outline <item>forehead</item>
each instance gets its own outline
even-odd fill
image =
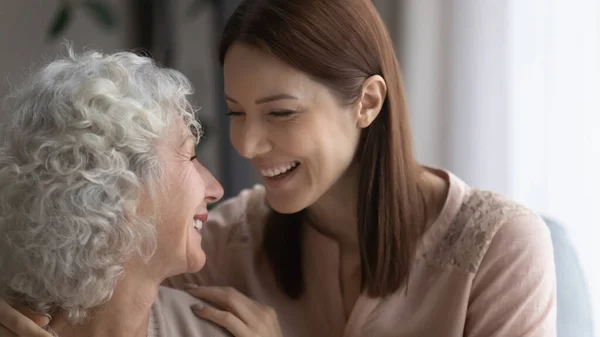
[[[271,55],[255,47],[239,43],[234,43],[226,55],[224,63],[224,85],[226,94],[234,97],[243,96],[252,96],[270,94],[277,94],[283,91],[302,96],[311,96],[314,90],[321,89],[322,85],[310,78],[310,76],[300,71]]]
[[[190,128],[186,124],[182,116],[178,114],[174,114],[168,121],[168,123],[162,132],[162,136],[159,138],[159,142],[163,143],[174,144],[180,145],[182,141],[192,135]]]

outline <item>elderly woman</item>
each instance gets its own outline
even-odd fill
[[[381,18],[371,0],[244,0],[230,17],[221,40],[219,57],[223,70],[225,95],[230,115],[230,141],[239,154],[248,159],[262,176],[262,185],[245,191],[215,208],[203,234],[209,262],[200,272],[169,278],[169,286],[183,290],[186,283],[228,286],[249,297],[274,308],[285,337],[439,336],[454,337],[548,337],[556,335],[556,281],[551,236],[545,223],[535,212],[498,194],[474,188],[447,170],[426,167],[417,161],[412,146],[409,116],[399,68],[392,41]],[[233,290],[219,297],[230,299],[219,317],[202,310],[198,316],[237,331],[229,322],[256,324],[243,315],[256,310],[254,304],[233,308],[234,303],[250,302]],[[218,298],[199,288],[189,292],[212,303]]]
[[[14,104],[2,119],[0,134],[0,296],[10,302],[53,317],[49,330],[62,337],[77,336],[226,336],[224,329],[194,317],[189,305],[199,302],[186,293],[159,287],[166,278],[182,273],[196,272],[202,268],[206,258],[201,246],[201,228],[207,216],[207,205],[222,198],[222,187],[195,157],[195,148],[202,132],[186,97],[192,90],[189,81],[175,70],[158,68],[150,59],[124,52],[106,56],[92,51],[78,56],[70,51],[67,56],[49,64],[36,74],[12,96]]]

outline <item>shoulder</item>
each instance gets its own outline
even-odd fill
[[[426,254],[426,258],[443,265],[449,265],[473,273],[477,272],[486,254],[502,252],[497,250],[489,251],[492,245],[498,245],[505,246],[505,253],[511,250],[523,252],[528,249],[531,254],[547,254],[546,244],[551,244],[548,228],[540,216],[525,206],[493,192],[474,189],[468,189],[465,194],[458,210],[450,223],[445,227],[436,243]],[[534,246],[541,241],[545,246],[536,251]]]
[[[241,244],[256,243],[262,236],[262,230],[270,209],[266,202],[264,187],[261,185],[255,185],[254,187],[242,190],[237,196],[224,201],[210,211],[209,219],[206,224],[205,229],[208,235],[218,232],[227,236],[226,243]]]
[[[210,322],[200,319],[192,313],[191,306],[195,304],[207,305],[207,304],[182,291],[164,287],[160,287],[158,295],[152,309],[151,328],[158,332],[156,335],[160,337],[162,336],[177,337],[196,336],[200,337],[207,336],[213,337],[230,336],[224,329]]]

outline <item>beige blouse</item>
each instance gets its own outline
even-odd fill
[[[307,282],[305,294],[298,300],[289,299],[277,286],[272,271],[267,264],[254,258],[261,253],[262,228],[268,209],[264,200],[264,189],[260,185],[245,191],[214,209],[203,229],[203,246],[207,256],[207,264],[200,273],[177,276],[167,281],[170,286],[181,289],[185,283],[232,286],[251,297],[273,307],[277,312],[285,337],[348,337],[371,336],[425,337],[434,336],[457,337],[556,336],[556,302],[553,252],[549,231],[541,218],[530,210],[496,194],[472,188],[450,173],[444,172],[450,184],[449,193],[441,214],[422,239],[409,280],[408,292],[402,290],[386,298],[359,297],[349,317],[345,315],[339,277],[339,252],[337,243],[309,227],[305,241],[304,260]],[[187,324],[182,317],[176,324]],[[172,309],[164,307],[165,312]]]
[[[231,336],[227,331],[210,322],[198,319],[191,311],[191,306],[202,302],[186,293],[178,290],[164,287],[160,287],[158,297],[152,306],[149,323],[148,337],[227,337]]]

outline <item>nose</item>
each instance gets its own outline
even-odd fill
[[[272,148],[271,144],[268,139],[265,126],[259,121],[246,121],[241,125],[232,125],[230,129],[230,139],[235,149],[244,157],[248,159],[251,159],[269,152]]]
[[[211,204],[219,201],[223,197],[224,193],[223,187],[221,185],[217,180],[210,172],[210,171],[197,161],[198,167],[199,165],[199,170],[201,177],[205,183],[205,200],[207,204]]]

